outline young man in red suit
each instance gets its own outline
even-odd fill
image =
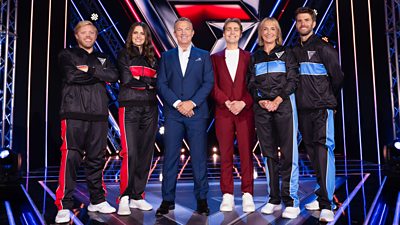
[[[243,194],[242,199],[243,212],[251,212],[255,211],[255,206],[253,200],[253,172],[252,153],[251,149],[254,138],[254,119],[252,107],[253,101],[251,96],[247,89],[246,82],[246,76],[248,65],[250,58],[250,53],[239,48],[239,40],[242,34],[243,29],[239,18],[226,19],[223,29],[223,33],[226,43],[226,49],[211,56],[214,72],[214,87],[212,92],[212,96],[215,101],[215,120],[216,134],[221,154],[221,191],[223,194],[223,199],[220,207],[220,211],[232,211],[234,207],[234,197],[233,195],[234,187],[232,170],[233,166],[234,142],[235,134],[237,139],[240,158],[242,183],[241,188]]]

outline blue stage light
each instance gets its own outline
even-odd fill
[[[10,152],[7,150],[1,150],[0,153],[0,158],[3,159],[9,156]]]
[[[394,143],[394,147],[398,150],[400,150],[400,140],[396,140]]]

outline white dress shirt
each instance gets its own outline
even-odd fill
[[[229,71],[229,73],[231,77],[232,81],[234,81],[238,65],[239,59],[239,49],[231,50],[226,49],[225,52],[225,61]]]
[[[191,50],[191,44],[184,52],[182,48],[178,46],[178,50],[179,62],[180,62],[181,70],[184,77],[185,73],[189,59],[190,54]]]
[[[185,75],[186,70],[190,55],[192,45],[188,45],[190,46],[185,50],[187,51],[183,51],[183,50],[178,44],[178,54],[181,70],[184,77]],[[182,100],[178,100],[174,102],[173,105],[174,108],[177,108],[177,106],[181,101]],[[196,106],[196,105],[192,100],[193,105]]]

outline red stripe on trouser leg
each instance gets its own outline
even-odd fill
[[[126,137],[125,126],[125,107],[121,107],[120,109],[119,107],[119,121],[121,137],[121,144],[122,150],[120,154],[122,158],[122,163],[120,171],[120,195],[122,195],[125,191],[127,187],[129,180],[128,159],[128,149]]]
[[[68,152],[67,146],[66,133],[67,127],[66,120],[62,120],[61,123],[61,137],[63,141],[62,145],[60,149],[61,153],[61,158],[59,176],[59,185],[56,191],[56,198],[55,203],[59,211],[63,209],[62,199],[63,200],[65,192],[65,181],[66,183],[65,177],[66,167]]]

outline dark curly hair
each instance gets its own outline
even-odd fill
[[[142,22],[134,22],[136,23],[132,24],[129,30],[126,40],[125,46],[130,57],[133,58],[141,55],[138,48],[133,44],[132,37],[134,30],[137,26],[141,26],[142,27],[145,34],[145,41],[142,48],[142,54],[150,64],[151,65],[153,65],[155,61],[155,56],[154,49],[152,43],[152,38],[150,30],[147,24],[146,24]]]

